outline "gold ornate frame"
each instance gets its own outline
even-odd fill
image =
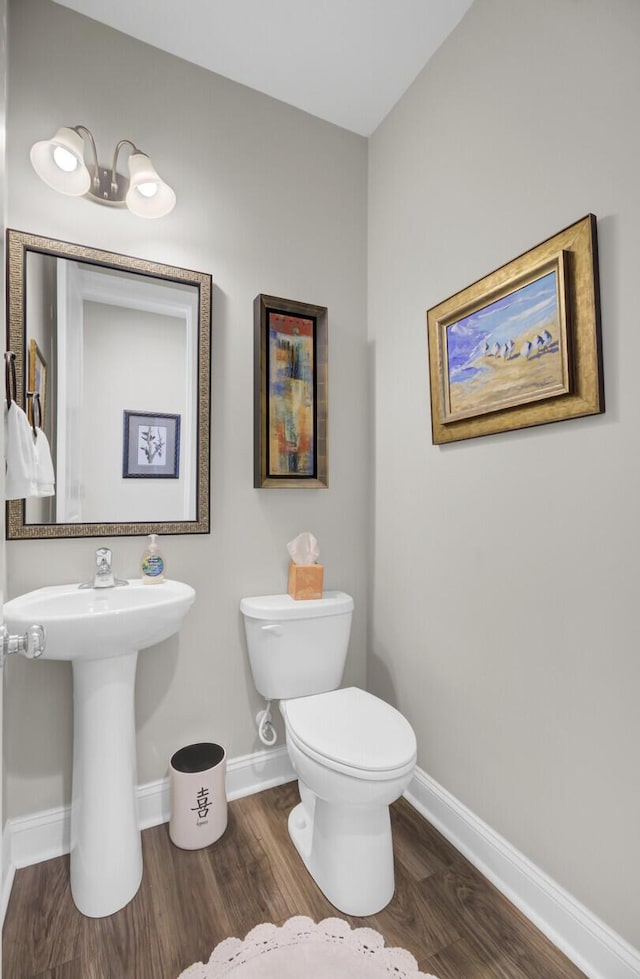
[[[27,411],[29,423],[33,424],[34,418],[33,406],[35,395],[39,398],[40,410],[40,415],[36,422],[44,430],[46,415],[46,388],[47,366],[43,356],[35,340],[30,338],[28,353],[28,396]]]
[[[604,412],[597,248],[596,217],[590,214],[582,219],[451,297],[428,310],[427,319],[433,445]],[[560,351],[563,357],[562,383],[558,385],[558,394],[550,390],[523,402],[507,395],[494,405],[479,411],[452,411],[448,388],[447,339],[446,331],[451,325],[515,291],[549,269],[557,270],[561,319]]]
[[[210,371],[211,349],[211,305],[212,279],[208,274],[10,229],[7,233],[7,345],[15,354],[16,380],[16,402],[25,405],[26,331],[25,323],[26,303],[26,258],[29,251],[57,257],[70,258],[110,268],[140,273],[147,276],[195,286],[198,290],[197,381],[198,388],[197,413],[197,466],[196,519],[183,521],[49,524],[26,524],[25,519],[25,504],[23,500],[7,501],[6,536],[8,540],[25,539],[92,537],[147,535],[151,533],[166,534],[209,534],[210,458]]]
[[[327,373],[328,355],[328,308],[261,294],[254,299],[254,488],[282,488],[313,489],[328,487],[327,434],[328,399]],[[313,372],[314,410],[314,465],[312,474],[296,474],[274,475],[269,462],[270,416],[269,369],[269,319],[272,313],[313,322],[314,367]]]

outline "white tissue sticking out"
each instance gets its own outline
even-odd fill
[[[318,542],[314,535],[308,532],[303,532],[287,544],[287,550],[293,562],[298,565],[311,565],[317,563],[319,556],[319,547]]]

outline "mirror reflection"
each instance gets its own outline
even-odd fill
[[[9,344],[16,354],[19,403],[26,405],[35,390],[39,393],[43,429],[52,448],[57,489],[53,497],[8,503],[7,537],[54,537],[120,534],[208,532],[209,480],[208,462],[209,422],[210,279],[209,275],[9,231]]]

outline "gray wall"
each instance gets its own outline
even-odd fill
[[[640,4],[632,0],[478,0],[370,141],[369,218],[369,324],[374,426],[369,682],[375,692],[392,697],[417,728],[420,766],[635,946],[640,946],[640,786],[638,755],[640,741],[637,541],[640,533],[640,405],[637,378],[640,349],[636,287],[640,262],[639,128],[636,124],[640,82]],[[425,310],[590,212],[598,216],[607,413],[600,416],[440,447],[431,446]]]
[[[22,0],[10,3],[9,226],[211,273],[214,280],[212,362],[212,532],[207,537],[169,537],[162,542],[169,575],[194,585],[199,596],[179,636],[140,656],[137,683],[139,781],[163,777],[171,753],[180,745],[201,740],[221,741],[232,758],[259,749],[253,720],[261,702],[251,684],[238,607],[241,596],[286,591],[287,541],[305,529],[319,537],[327,587],[341,587],[355,596],[356,609],[347,679],[364,683],[367,561],[368,430],[366,340],[366,140],[151,48],[45,0]],[[329,490],[253,490],[253,298],[261,292],[329,307]],[[5,679],[5,756],[8,817],[63,804],[70,800],[71,674],[66,664],[10,662]],[[169,217],[153,222],[52,192],[37,178],[29,162],[29,146],[61,126],[82,123],[93,129],[101,156],[109,161],[117,140],[128,137],[150,154],[160,173],[176,189],[178,205]],[[59,541],[20,541],[7,544],[8,597],[45,584],[87,578],[97,543],[112,545],[116,575],[136,576],[145,538]]]

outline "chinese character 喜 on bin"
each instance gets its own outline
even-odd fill
[[[208,790],[203,787],[198,792],[196,797],[197,801],[197,805],[195,807],[191,807],[192,811],[196,811],[198,817],[206,817],[208,814],[210,806]]]

